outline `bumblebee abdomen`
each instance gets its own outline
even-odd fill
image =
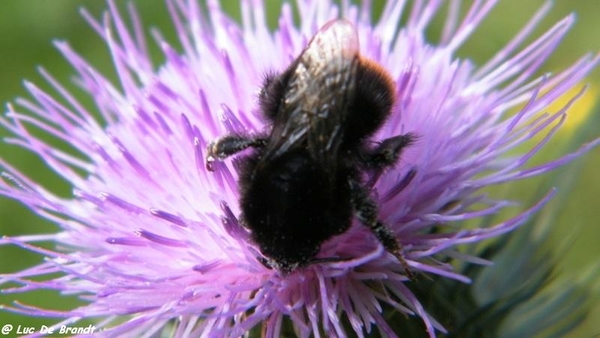
[[[245,222],[252,232],[253,240],[259,244],[263,254],[290,263],[304,264],[317,253],[322,242],[348,229],[352,216],[348,189],[346,180],[331,181],[331,177],[303,148],[288,152],[255,170],[251,182],[248,182],[241,205]]]

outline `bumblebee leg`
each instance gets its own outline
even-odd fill
[[[402,252],[402,246],[397,239],[392,230],[385,225],[378,217],[378,208],[375,202],[370,197],[367,191],[355,180],[352,179],[349,181],[351,189],[351,201],[357,217],[363,224],[369,227],[376,237],[388,252],[390,252],[401,264],[405,270],[408,277],[413,279],[413,276]]]
[[[207,146],[206,167],[208,171],[213,171],[212,163],[218,160],[222,160],[232,155],[250,147],[259,148],[265,146],[267,141],[265,138],[256,137],[252,138],[236,135],[229,135],[212,142]]]
[[[364,156],[364,160],[367,166],[376,169],[381,169],[393,165],[398,159],[404,147],[411,145],[416,139],[415,135],[410,133],[396,136],[384,140],[374,149],[370,151]]]

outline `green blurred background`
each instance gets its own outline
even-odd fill
[[[109,77],[114,79],[110,58],[105,46],[80,15],[78,9],[84,6],[97,17],[107,5],[102,1],[66,0],[2,0],[0,15],[0,101],[6,104],[18,96],[27,96],[22,81],[26,79],[47,88],[36,70],[36,66],[42,65],[81,97],[82,92],[69,84],[73,71],[52,45],[52,39],[68,40],[75,49]],[[523,201],[525,206],[530,205],[533,197],[540,196],[537,186],[557,186],[561,188],[555,202],[549,207],[560,209],[548,246],[552,248],[560,263],[556,273],[573,279],[591,269],[600,256],[600,209],[598,201],[600,188],[600,147],[579,160],[553,174],[527,181],[490,189],[497,198],[504,194]],[[600,0],[556,0],[552,10],[538,30],[538,34],[571,12],[577,12],[577,22],[557,51],[543,67],[544,71],[557,71],[569,65],[582,55],[590,51],[600,51]],[[490,57],[513,36],[543,2],[542,0],[502,0],[459,54],[481,63]],[[596,100],[600,84],[600,70],[595,70],[587,80],[591,88],[569,115],[569,121],[550,144],[535,159],[536,163],[576,148],[577,142],[582,143],[600,135],[600,113]],[[55,231],[57,227],[40,219],[16,202],[0,197],[0,234],[10,236]],[[36,157],[12,146],[0,144],[0,156],[49,189],[63,196],[69,196],[70,190],[68,184],[50,173]],[[174,33],[164,3],[159,0],[134,1],[146,27],[157,27],[176,46]],[[13,247],[0,247],[0,272],[14,272],[40,262],[41,257]],[[49,292],[36,292],[24,295],[0,295],[0,304],[9,304],[15,300],[36,304],[48,303],[54,308],[70,308],[77,301]],[[586,338],[600,334],[600,300],[589,317],[572,336]],[[0,326],[6,323],[36,326],[53,323],[52,319],[22,317],[0,311]],[[273,27],[280,1],[266,1],[273,10],[270,22]],[[591,281],[589,287],[595,297],[600,299],[600,283]],[[234,1],[229,1],[232,15],[240,14]],[[160,63],[161,59],[154,45],[155,60]],[[0,130],[0,136],[6,136],[6,130]],[[82,97],[83,102],[90,102],[88,98]]]

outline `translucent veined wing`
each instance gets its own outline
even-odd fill
[[[358,62],[359,45],[357,32],[352,24],[346,20],[334,20],[324,25],[315,35],[301,54],[292,65],[291,73],[286,88],[281,109],[275,123],[265,156],[265,160],[278,156],[295,147],[306,147],[311,156],[327,170],[335,171],[339,147],[342,141],[344,124],[347,118],[349,106],[354,98],[356,85],[355,81]]]

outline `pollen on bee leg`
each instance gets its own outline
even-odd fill
[[[213,164],[216,160],[216,158],[210,155],[206,157],[206,164],[205,164],[207,171],[211,171],[210,172],[214,171],[214,166]]]

